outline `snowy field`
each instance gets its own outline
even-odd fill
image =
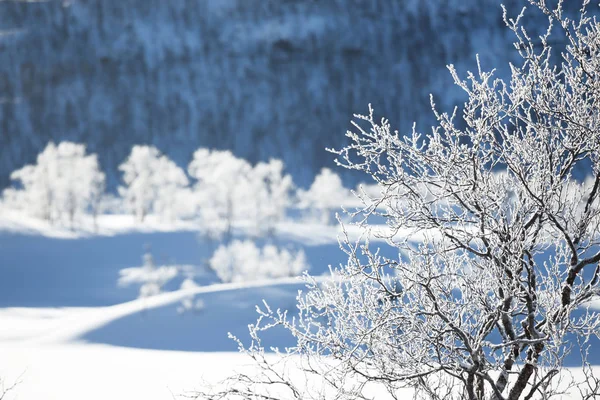
[[[248,359],[236,353],[236,344],[226,336],[229,331],[243,339],[247,337],[247,325],[256,321],[255,306],[265,299],[273,306],[294,310],[296,292],[304,286],[298,278],[222,284],[208,271],[196,273],[195,280],[201,286],[180,290],[177,282],[171,282],[160,295],[137,299],[137,287],[117,287],[120,269],[141,265],[142,254],[149,249],[158,262],[200,266],[209,255],[192,222],[165,224],[151,217],[143,224],[136,224],[132,216],[100,216],[96,233],[91,222],[74,231],[58,228],[21,214],[4,210],[0,214],[0,359],[0,374],[5,389],[18,382],[5,399],[171,399],[194,390],[204,381],[216,381],[248,363]],[[338,226],[287,222],[278,225],[276,240],[279,246],[293,246],[304,250],[313,276],[328,272],[328,266],[344,262],[345,256],[339,248],[337,238],[341,231]],[[278,347],[292,344],[290,337],[281,332],[269,332],[264,342]],[[202,308],[181,312],[182,300],[192,298],[202,301]],[[350,227],[347,234],[356,239],[361,233]],[[236,233],[243,234],[243,226]]]
[[[162,223],[151,217],[140,225],[131,216],[109,215],[99,217],[97,229],[85,222],[75,231],[54,227],[21,214],[4,210],[0,214],[0,264],[2,275],[0,282],[0,373],[4,390],[16,384],[6,395],[5,399],[136,399],[157,400],[179,398],[191,394],[205,382],[216,382],[234,372],[248,368],[250,360],[236,352],[236,344],[226,336],[230,332],[244,340],[248,338],[247,325],[256,321],[255,306],[266,300],[274,307],[294,310],[296,294],[304,285],[297,277],[221,284],[213,273],[200,267],[211,254],[192,222]],[[342,228],[314,223],[286,222],[278,225],[276,240],[279,246],[290,246],[303,249],[313,275],[327,275],[328,266],[345,262],[345,257],[337,243]],[[141,264],[142,253],[151,251],[157,262],[197,266],[195,278],[198,286],[180,290],[178,281],[170,282],[159,295],[138,299],[137,287],[118,287],[119,270]],[[265,344],[282,347],[293,344],[286,332],[272,331],[264,336]],[[201,301],[201,307],[182,312],[182,300]],[[362,234],[351,225],[346,231],[353,241]],[[376,245],[382,245],[384,254],[393,258],[393,250],[373,238]],[[236,236],[243,236],[244,226],[236,230]]]
[[[135,301],[110,307],[76,308],[5,308],[0,311],[1,330],[0,335],[0,374],[5,378],[5,388],[15,382],[19,382],[13,391],[9,392],[8,399],[79,399],[83,397],[90,399],[169,399],[193,390],[204,380],[213,381],[221,379],[249,361],[233,351],[232,346],[227,342],[226,331],[242,328],[244,321],[249,322],[251,314],[246,304],[212,308],[203,315],[178,316],[171,304],[181,297],[180,293],[169,293],[153,301]],[[251,290],[235,296],[235,301],[248,302],[261,294]],[[224,293],[230,288],[215,288],[225,292],[216,295],[214,300],[231,302],[233,295]],[[277,291],[273,290],[265,296],[278,297]],[[222,314],[223,320],[219,321],[217,314]]]

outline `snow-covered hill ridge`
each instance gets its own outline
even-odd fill
[[[289,285],[302,286],[302,281],[298,278],[285,278],[253,281],[241,283],[214,284],[164,293],[146,298],[141,298],[120,304],[106,307],[80,308],[46,309],[18,308],[6,308],[0,309],[0,320],[7,322],[11,330],[0,330],[0,341],[11,341],[37,343],[57,343],[78,340],[86,334],[117,320],[138,313],[148,312],[153,309],[179,302],[187,297],[205,294],[275,286],[285,286]],[[36,318],[40,318],[52,323],[46,324],[43,331],[31,333],[31,326],[26,322]],[[332,278],[320,277],[310,278],[317,282]]]
[[[107,172],[110,187],[114,188],[119,180],[117,165],[122,162],[133,144],[154,144],[183,167],[190,161],[192,151],[198,147],[227,148],[253,162],[271,157],[282,158],[299,184],[306,186],[320,167],[331,162],[332,156],[324,152],[325,147],[340,147],[353,112],[364,112],[372,102],[378,114],[387,116],[402,131],[407,131],[415,119],[425,131],[430,124],[429,93],[436,95],[439,107],[449,108],[461,95],[454,87],[444,65],[454,63],[461,72],[474,66],[474,55],[479,52],[484,68],[506,66],[505,58],[512,53],[511,38],[501,19],[500,0],[441,1],[341,0],[318,2],[307,0],[270,1],[254,0],[192,0],[172,2],[157,0],[108,1],[52,0],[43,2],[0,1],[0,188],[8,183],[8,173],[33,160],[49,141],[71,140],[88,144],[88,150],[99,154],[101,165]],[[516,15],[525,1],[513,0],[504,3]],[[544,20],[532,12],[532,26]],[[578,0],[565,5],[577,9]]]

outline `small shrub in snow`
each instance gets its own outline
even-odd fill
[[[235,240],[228,245],[221,245],[215,252],[209,262],[210,267],[214,270],[219,278],[224,282],[238,282],[269,278],[277,278],[289,276],[297,276],[309,268],[303,251],[294,252],[284,249],[279,249],[273,245],[266,245],[262,249],[258,248],[254,242],[248,240],[244,241]]]
[[[196,299],[194,295],[190,295],[181,300],[181,305],[177,308],[177,312],[181,314],[187,312],[197,312],[204,309],[204,303],[202,299]],[[182,283],[180,287],[181,290],[187,290],[197,288],[198,286],[192,279],[186,278]]]
[[[139,221],[143,221],[147,215],[154,212],[165,218],[172,219],[178,217],[179,209],[178,194],[189,184],[185,172],[153,146],[143,146],[135,145],[128,158],[119,168],[123,173],[124,186],[119,187],[119,193],[123,198],[126,209],[134,214]]]
[[[331,224],[334,220],[332,217],[333,210],[337,210],[351,198],[351,192],[343,186],[341,179],[336,173],[327,168],[323,168],[317,176],[308,191],[299,191],[298,196],[300,201],[299,204],[300,208],[307,209],[314,219],[325,224]]]
[[[139,297],[149,297],[160,293],[163,286],[178,275],[178,266],[164,266],[156,267],[152,255],[148,253],[143,256],[144,263],[142,267],[134,267],[122,269],[118,281],[118,286],[128,286],[132,284],[140,284]]]
[[[86,155],[85,145],[69,142],[62,142],[57,146],[53,143],[49,143],[42,153],[38,155],[36,164],[26,166],[12,173],[10,178],[21,183],[21,189],[7,189],[4,193],[4,201],[7,206],[25,211],[33,216],[54,222],[67,220],[72,226],[77,217],[90,211],[96,216],[99,202],[104,190],[105,176],[100,170],[96,155]]]

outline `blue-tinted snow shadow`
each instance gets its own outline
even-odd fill
[[[90,342],[127,347],[164,350],[195,351],[237,351],[237,344],[227,337],[229,331],[246,344],[250,342],[247,326],[256,322],[258,315],[255,308],[256,304],[261,306],[264,298],[274,310],[278,308],[290,310],[290,316],[295,315],[297,290],[304,287],[300,284],[286,287],[266,287],[205,294],[195,297],[204,301],[204,307],[196,311],[176,312],[179,303],[143,311],[114,321],[84,335],[81,339]],[[279,327],[263,333],[264,345],[283,348],[295,344],[293,337],[283,329]]]
[[[305,289],[302,284],[289,286],[267,287],[236,290],[199,295],[195,299],[201,299],[204,305],[200,310],[178,313],[179,303],[147,310],[121,318],[82,336],[81,339],[89,342],[126,347],[162,350],[195,351],[237,351],[237,344],[227,337],[229,331],[247,345],[250,341],[247,326],[256,322],[258,315],[254,306],[264,307],[261,300],[265,299],[273,310],[280,308],[287,311],[290,318],[297,315],[296,302],[297,291]],[[282,348],[295,345],[295,339],[282,328],[278,327],[260,333],[266,348],[275,347]],[[565,359],[564,365],[570,367],[581,367],[581,358],[574,336],[570,334],[566,339],[573,344],[573,350]],[[594,337],[589,340],[590,350],[587,361],[595,365],[600,364],[600,340]],[[498,339],[495,335],[491,340]],[[576,317],[582,313],[576,312]]]
[[[117,304],[135,299],[138,293],[138,287],[121,288],[116,285],[120,269],[141,264],[141,257],[146,248],[150,249],[157,263],[173,263],[199,265],[212,253],[212,247],[198,240],[196,232],[130,233],[109,237],[101,236],[76,239],[61,239],[32,235],[13,234],[1,232],[0,239],[0,307],[24,306],[39,307],[83,306],[103,306]],[[206,308],[196,313],[177,314],[177,305],[170,305],[120,319],[85,336],[86,340],[124,346],[163,349],[222,351],[236,350],[236,344],[226,337],[228,331],[247,339],[247,324],[255,322],[257,316],[253,307],[266,297],[274,306],[295,310],[295,295],[298,287],[251,289],[202,295]],[[275,242],[279,246],[304,249],[312,274],[319,275],[328,271],[328,265],[337,266],[348,259],[335,243],[309,246],[288,239]],[[265,333],[265,344],[283,347],[294,342],[282,329]],[[594,337],[591,341],[590,360],[593,364],[600,364],[600,340]],[[579,351],[575,348],[565,361],[570,366],[580,365]],[[397,258],[397,250],[382,244],[380,253],[391,258]],[[196,280],[205,284],[213,282],[215,276],[207,275]],[[164,288],[168,290],[177,289],[177,281]],[[570,335],[567,339],[576,344]]]
[[[266,300],[273,310],[280,308],[288,311],[289,318],[297,314],[296,301],[298,290],[305,290],[304,284],[300,281],[297,285],[291,285],[244,289],[204,294],[197,296],[205,305],[200,310],[181,313],[177,311],[179,303],[148,310],[116,320],[83,336],[83,340],[126,347],[166,350],[197,351],[237,351],[237,344],[227,337],[229,331],[245,343],[249,343],[248,324],[254,324],[257,318],[256,305],[263,306],[262,299]],[[336,265],[345,261],[347,257],[339,248],[337,244],[321,245],[304,247],[308,262],[313,266],[311,272],[315,275],[328,271],[328,264]],[[267,348],[293,346],[296,340],[282,328],[278,327],[261,333],[263,343]],[[397,255],[397,249],[384,245],[380,250],[380,254],[390,257]],[[279,246],[297,246],[293,243],[278,243]]]
[[[209,249],[198,244],[196,232],[137,233],[74,239],[61,239],[32,235],[10,234],[3,232],[0,236],[0,307],[19,306],[55,307],[64,306],[102,306],[116,304],[136,299],[138,287],[117,287],[117,281],[120,269],[142,265],[142,254],[149,248],[157,263],[170,263],[202,265],[202,260],[209,256]]]
[[[184,264],[196,266],[199,274],[195,279],[201,285],[213,283],[218,279],[204,266],[214,250],[214,245],[198,239],[198,233],[190,231],[175,232],[129,233],[112,236],[101,236],[73,239],[52,238],[36,235],[13,234],[0,232],[0,307],[34,307],[103,306],[117,304],[135,299],[139,290],[138,286],[117,287],[120,269],[142,265],[142,254],[149,249],[153,256],[156,264]],[[304,250],[311,275],[327,274],[329,265],[336,267],[347,260],[347,256],[340,250],[337,243],[307,246],[292,237],[273,241],[277,246]],[[183,277],[179,277],[165,286],[166,291],[177,289]],[[383,252],[392,258],[397,252],[388,246],[383,246]],[[267,241],[262,240],[257,244],[262,245]]]

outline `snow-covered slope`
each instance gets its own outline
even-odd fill
[[[299,278],[283,278],[275,280],[252,281],[241,283],[215,284],[163,293],[152,297],[142,298],[111,306],[99,307],[45,308],[0,308],[0,342],[31,345],[65,343],[81,340],[132,347],[164,349],[215,351],[236,350],[236,344],[227,338],[228,328],[243,338],[245,331],[239,331],[239,327],[245,327],[244,318],[251,324],[256,318],[254,307],[266,300],[275,307],[294,309],[296,291],[305,286]],[[174,306],[187,297],[195,296],[204,300],[204,308],[193,311],[197,315],[179,315]],[[128,329],[110,327],[121,322]],[[279,344],[289,344],[289,340],[279,338]]]
[[[199,146],[227,148],[252,161],[271,157],[282,158],[301,186],[307,186],[320,166],[331,165],[332,156],[324,151],[325,147],[341,147],[352,113],[366,111],[369,102],[403,132],[416,120],[424,131],[430,126],[429,93],[436,95],[438,105],[446,110],[461,97],[453,87],[445,65],[453,62],[461,72],[474,67],[475,54],[479,52],[484,68],[498,67],[502,76],[509,59],[514,57],[510,35],[501,20],[500,0],[334,0],[328,1],[198,0],[176,1],[150,0],[112,1],[52,0],[40,2],[0,1],[0,187],[7,185],[9,172],[33,161],[49,140],[70,140],[86,143],[92,152],[97,152],[113,189],[119,178],[116,166],[125,159],[133,144],[154,144],[183,167],[189,162],[193,151]],[[525,0],[504,1],[510,11],[517,14]],[[542,19],[532,11],[531,25],[543,26]],[[579,1],[566,2],[566,7],[577,8]]]
[[[21,382],[3,399],[8,400],[47,398],[104,400],[108,398],[117,400],[144,399],[154,400],[171,399],[200,387],[203,381],[215,382],[241,369],[248,370],[250,360],[236,353],[236,344],[226,336],[229,331],[248,343],[247,325],[256,321],[255,307],[264,299],[274,308],[286,309],[294,316],[297,292],[304,284],[296,278],[228,284],[214,284],[214,277],[209,274],[197,276],[197,282],[205,285],[182,290],[176,285],[163,288],[168,292],[153,297],[136,300],[136,290],[116,287],[120,268],[140,265],[140,254],[151,249],[157,261],[201,265],[208,251],[197,239],[193,226],[162,224],[150,218],[142,227],[131,224],[131,217],[103,216],[98,222],[98,234],[83,230],[71,232],[45,226],[41,223],[5,214],[0,227],[0,390],[16,381]],[[337,238],[340,228],[298,223],[288,223],[278,226],[278,245],[304,248],[314,275],[325,273],[328,265],[344,262],[345,256],[338,248]],[[272,330],[263,335],[265,345],[282,347],[293,345],[293,339],[283,330]],[[193,311],[178,312],[181,300],[191,296],[202,301],[203,306]],[[382,256],[395,257],[394,251],[375,239],[371,245],[382,246]],[[350,229],[347,233],[353,241],[362,232]],[[592,360],[597,363],[600,355],[592,354]]]
[[[215,381],[232,373],[234,368],[245,365],[249,361],[236,353],[237,345],[226,335],[231,332],[247,340],[247,325],[256,321],[255,307],[265,299],[273,306],[294,310],[296,292],[304,286],[297,278],[229,284],[209,284],[216,279],[209,274],[196,276],[197,283],[206,285],[178,291],[178,285],[166,287],[167,293],[136,300],[137,291],[117,287],[118,272],[123,267],[139,265],[141,253],[151,250],[157,261],[201,265],[208,251],[191,225],[163,224],[151,218],[142,226],[136,226],[130,216],[102,216],[98,222],[98,234],[84,228],[78,231],[61,230],[21,216],[4,213],[0,220],[0,283],[0,368],[0,393],[16,381],[20,382],[4,399],[54,398],[73,399],[83,396],[90,399],[166,399],[196,389],[204,379]],[[285,224],[279,227],[278,243],[283,246],[301,246],[308,250],[308,258],[317,273],[326,269],[328,263],[342,262],[336,240],[338,228],[320,229],[320,235],[311,234],[317,227]],[[192,296],[202,301],[204,307],[182,313],[178,312],[181,301]],[[270,344],[283,346],[292,344],[289,336],[275,330],[266,338]]]
[[[244,285],[215,285],[191,291],[179,291],[108,307],[51,309],[43,308],[20,308],[0,309],[0,391],[18,382],[4,399],[60,398],[68,400],[82,398],[104,400],[108,398],[125,400],[142,398],[152,400],[179,398],[181,394],[190,393],[205,382],[215,382],[242,368],[247,368],[249,360],[236,353],[236,344],[226,337],[228,330],[238,333],[245,326],[244,319],[251,323],[253,304],[265,297],[276,304],[290,306],[281,299],[293,297],[293,291],[280,289],[286,286],[297,287],[299,281],[290,279],[277,282],[257,282]],[[197,295],[218,294],[221,304],[207,303],[207,310],[195,315],[178,315],[172,305],[192,292]],[[127,317],[126,329],[116,331],[110,327]],[[251,291],[240,295],[240,290]],[[199,348],[193,344],[204,344]],[[278,339],[272,335],[271,341]]]
[[[151,249],[157,260],[201,265],[204,243],[198,241],[193,227],[161,224],[151,219],[142,227],[131,224],[131,217],[108,216],[99,220],[98,233],[84,230],[70,232],[45,226],[38,222],[4,214],[0,228],[0,306],[0,310],[0,390],[20,381],[4,399],[54,398],[75,399],[84,395],[89,399],[169,399],[199,387],[203,380],[216,381],[247,365],[249,360],[235,353],[237,346],[227,335],[229,331],[247,341],[247,325],[256,321],[255,307],[265,299],[273,306],[291,310],[293,316],[296,292],[304,286],[297,278],[227,284],[210,284],[215,279],[209,275],[196,277],[198,282],[208,284],[184,290],[168,287],[169,292],[152,297],[135,300],[136,291],[116,287],[119,269],[124,266],[139,265],[141,252]],[[278,228],[280,245],[303,245],[316,274],[326,270],[328,264],[344,261],[337,247],[338,228],[285,223]],[[181,314],[178,310],[181,300],[193,295],[204,303],[202,308]],[[274,330],[264,338],[273,346],[292,345],[291,337]]]

